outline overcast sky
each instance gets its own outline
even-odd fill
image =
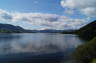
[[[96,19],[96,0],[0,0],[0,23],[6,23],[20,26],[26,29],[37,29],[41,30],[46,29],[60,29],[58,30],[65,29],[77,29],[83,26],[89,22],[90,22]]]

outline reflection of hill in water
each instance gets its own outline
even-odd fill
[[[8,41],[16,39],[18,39],[22,36],[18,35],[11,34],[4,33],[0,34],[0,42],[4,41],[2,42],[7,41]]]

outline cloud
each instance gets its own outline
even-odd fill
[[[85,15],[90,16],[94,16],[92,17],[96,16],[96,8],[86,8],[81,10],[83,11]]]
[[[76,9],[78,10],[83,14],[87,16],[94,17],[92,16],[96,17],[96,0],[61,0],[61,5],[62,7],[72,9],[70,10]],[[76,10],[74,10],[74,11],[75,11]],[[94,15],[94,13],[95,13],[95,14]]]
[[[27,26],[27,23],[32,25],[33,26],[39,26],[40,27],[41,25],[41,28],[37,28],[40,29],[46,29],[44,28],[51,29],[77,29],[84,25],[86,22],[84,19],[75,19],[69,18],[65,16],[62,16],[54,14],[40,13],[28,13],[14,12],[9,12],[4,10],[0,10],[0,21],[16,22],[18,22],[22,24],[22,22],[25,22]]]
[[[12,18],[11,14],[4,10],[0,9],[0,20],[7,20],[5,19],[10,20],[12,19]]]
[[[75,11],[74,13],[74,10],[72,10],[66,9],[64,12],[65,14],[70,15],[74,15]]]

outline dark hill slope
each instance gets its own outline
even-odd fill
[[[89,40],[96,36],[96,20],[92,22],[81,28],[79,29],[81,30],[79,30],[75,33],[79,34],[80,37],[84,38]]]
[[[23,28],[19,26],[15,26],[10,24],[1,24],[0,22],[0,32],[5,33],[12,33],[12,32],[16,33],[23,32],[25,30]]]

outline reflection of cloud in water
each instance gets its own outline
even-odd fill
[[[39,34],[38,33],[36,34],[17,34],[13,35],[15,34],[11,35],[11,36],[15,38],[10,38],[10,40],[6,40],[6,38],[5,38],[1,41],[0,42],[0,51],[1,55],[3,52],[3,54],[10,53],[19,53],[32,52],[45,53],[50,52],[65,51],[68,49],[66,48],[73,48],[77,46],[79,44],[80,44],[81,41],[75,36],[74,35],[70,35],[58,34],[41,34],[43,33]],[[19,36],[21,37],[18,37]]]
[[[15,42],[14,42],[10,45],[12,46],[12,50],[14,50],[14,52],[42,52],[43,53],[48,52],[52,52],[61,50],[61,49],[58,45],[54,44],[49,43],[51,44],[38,44],[40,45],[36,44],[33,44],[30,42],[26,44],[22,44]]]
[[[50,44],[46,43],[48,44],[44,43],[46,44],[39,44],[39,45],[35,43],[36,44],[34,44],[30,42],[26,44],[21,43],[17,42],[11,42],[13,43],[8,43],[0,45],[0,51],[1,55],[3,52],[4,54],[11,53],[19,53],[23,52],[21,53],[28,52],[32,52],[41,53],[45,53],[52,52],[61,51],[62,48],[60,48],[60,45],[53,44],[49,43]],[[64,50],[64,47],[63,48]]]

